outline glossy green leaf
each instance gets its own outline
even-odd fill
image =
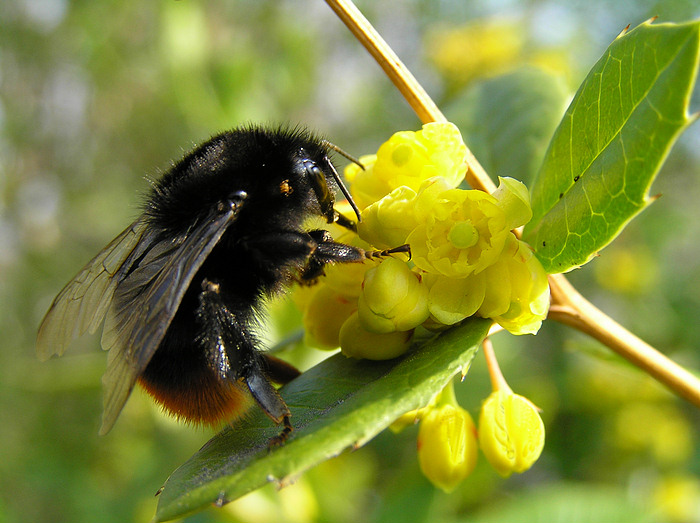
[[[555,133],[535,182],[531,188],[533,219],[525,230],[524,238],[533,248],[548,273],[566,272],[585,263],[618,235],[624,226],[654,199],[648,196],[649,187],[677,137],[696,118],[688,116],[688,106],[698,69],[700,22],[653,25],[649,21],[616,39],[586,77]]]
[[[571,93],[561,77],[539,68],[528,66],[502,75],[475,83],[445,108],[446,116],[459,127],[467,144],[483,166],[495,178],[499,176],[515,178],[529,184],[540,166],[550,140],[564,112]]]
[[[349,359],[339,354],[324,361],[280,390],[290,408],[295,429],[285,445],[268,451],[268,441],[280,431],[258,409],[232,429],[226,429],[213,438],[197,453],[171,475],[160,495],[156,521],[165,521],[203,508],[212,503],[219,504],[233,500],[269,482],[283,485],[314,465],[337,455],[347,448],[355,448],[364,444],[407,411],[423,406],[457,374],[466,372],[479,344],[487,334],[490,324],[487,320],[474,319],[446,332],[403,357],[394,360],[377,362]]]

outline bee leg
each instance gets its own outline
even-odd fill
[[[265,373],[272,382],[283,385],[290,382],[301,374],[297,368],[285,361],[269,354],[265,354],[264,359],[266,366]]]
[[[384,257],[389,256],[393,254],[403,253],[408,255],[408,259],[410,260],[412,256],[410,246],[409,244],[404,244],[397,247],[389,249],[372,251],[365,251],[365,255],[368,259],[372,259],[380,257]]]
[[[274,421],[278,424],[282,423],[284,427],[280,433],[269,441],[270,447],[281,445],[286,441],[293,429],[290,420],[291,414],[288,407],[275,388],[271,384],[265,375],[259,370],[251,373],[244,380],[251,394],[263,411]]]
[[[336,211],[335,214],[335,218],[334,223],[351,231],[357,233],[357,223],[353,221],[341,214]]]
[[[361,262],[365,260],[388,256],[399,253],[407,253],[410,260],[410,246],[406,244],[391,249],[370,251],[333,241],[331,234],[324,230],[313,230],[308,233],[316,243],[316,247],[311,254],[307,263],[299,277],[300,283],[312,284],[318,277],[322,276],[325,265],[335,263],[346,263]]]
[[[270,445],[278,445],[285,441],[293,429],[290,420],[291,412],[277,390],[271,383],[265,372],[265,359],[256,347],[255,339],[233,312],[233,308],[226,304],[225,291],[219,282],[205,278],[202,282],[202,290],[199,296],[200,305],[196,313],[202,328],[198,338],[205,351],[209,352],[208,362],[221,380],[232,382],[242,382],[248,389],[253,398],[260,407],[275,423],[285,425],[280,434],[271,440]]]

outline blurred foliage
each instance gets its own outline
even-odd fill
[[[148,187],[143,178],[155,176],[195,143],[224,128],[247,122],[304,122],[355,155],[371,152],[395,130],[419,128],[418,121],[377,67],[321,1],[122,1],[11,0],[0,3],[0,406],[0,522],[148,521],[155,510],[154,494],[168,474],[210,437],[209,431],[183,426],[163,417],[141,393],[133,394],[113,432],[97,438],[101,406],[100,377],[106,363],[96,336],[81,339],[63,359],[38,364],[33,346],[36,327],[54,295],[67,280],[138,213],[139,196]],[[385,432],[363,449],[326,462],[278,493],[269,486],[223,508],[191,517],[192,522],[404,521],[407,513],[413,521],[514,521],[512,513],[532,514],[528,521],[642,521],[645,513],[655,521],[699,521],[700,413],[588,339],[549,322],[537,337],[493,339],[510,386],[542,407],[548,438],[541,462],[527,474],[502,480],[481,459],[472,477],[450,496],[435,490],[419,473],[415,450],[415,426],[397,435]],[[509,2],[426,0],[366,2],[358,4],[440,104],[454,98],[478,78],[507,72],[511,66],[537,63],[561,74],[571,91],[621,29],[658,15],[661,21],[682,21],[700,16],[696,0],[593,1],[566,6],[547,1]],[[588,298],[645,340],[691,368],[700,368],[700,215],[700,128],[695,124],[673,150],[652,190],[664,196],[630,225],[592,265],[569,276]],[[440,37],[451,31],[470,39],[465,27],[516,27],[505,53],[474,46],[460,67],[460,53],[452,54],[449,69],[440,65]],[[460,402],[475,413],[490,389],[484,363],[478,356],[466,382],[457,387]],[[269,337],[272,342],[297,325],[298,316],[284,303],[277,305]],[[299,365],[324,355],[295,354]],[[579,507],[576,519],[556,507]]]

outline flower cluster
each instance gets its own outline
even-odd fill
[[[399,255],[358,264],[346,264],[329,267],[320,285],[300,291],[308,344],[321,348],[341,348],[345,355],[372,359],[395,358],[408,348],[416,328],[441,329],[475,315],[492,319],[513,334],[536,333],[549,308],[549,289],[545,272],[530,248],[513,234],[512,230],[527,223],[532,215],[527,187],[512,178],[500,178],[500,185],[493,194],[460,188],[467,166],[467,151],[457,127],[449,123],[431,123],[416,132],[405,131],[394,134],[374,155],[360,158],[364,169],[352,164],[344,171],[355,202],[362,211],[357,234],[341,230],[331,231],[335,239],[370,250],[392,248],[408,244],[411,252],[410,261]]]

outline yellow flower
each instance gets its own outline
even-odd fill
[[[544,447],[545,435],[544,425],[535,406],[527,399],[508,390],[496,390],[488,397],[482,406],[479,419],[479,443],[486,458],[498,473],[506,477],[514,472],[521,473],[529,469],[539,457]]]
[[[541,264],[528,245],[509,234],[509,239],[499,262],[484,271],[486,290],[484,302],[477,313],[483,317],[492,318],[504,328],[513,334],[536,334],[548,313],[550,301],[550,294],[547,276]]]
[[[401,186],[405,186],[417,191],[423,181],[436,176],[442,177],[453,187],[459,186],[468,168],[466,157],[467,149],[456,126],[451,123],[435,122],[425,124],[420,132],[404,131],[395,133],[389,140],[380,146],[376,156],[364,156],[360,160],[365,170],[356,165],[349,165],[345,171],[345,177],[351,185],[351,192],[358,206],[363,209]]]
[[[432,409],[424,416],[420,423],[418,438],[418,456],[420,467],[423,473],[432,483],[446,492],[452,492],[473,470],[477,461],[477,437],[475,425],[469,413],[461,407],[450,404],[445,404]]]
[[[463,278],[450,278],[442,275],[424,274],[424,280],[428,288],[428,308],[432,319],[446,325],[451,325],[475,314],[485,318],[491,318],[514,335],[535,334],[539,329],[549,310],[550,296],[547,275],[532,251],[526,243],[518,240],[509,231],[504,249],[495,262],[479,273],[473,273]]]
[[[473,273],[477,273],[496,262],[503,249],[509,231],[506,227],[506,216],[495,197],[482,191],[454,189],[439,192],[432,189],[438,184],[425,184],[415,199],[415,210],[419,223],[406,240],[411,247],[412,259],[416,266],[427,272],[433,272],[454,278],[463,278]]]

